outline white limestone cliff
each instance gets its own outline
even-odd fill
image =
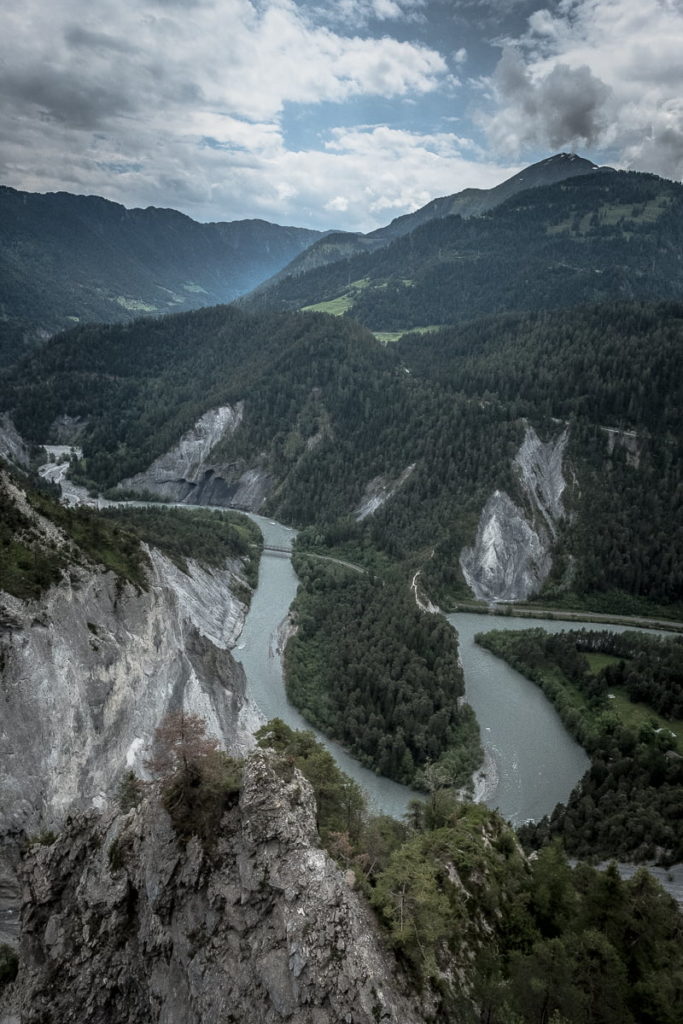
[[[24,466],[28,465],[29,459],[28,447],[18,432],[10,416],[6,413],[0,413],[0,457]]]
[[[241,461],[228,464],[211,457],[217,445],[236,431],[242,422],[244,414],[244,402],[239,402],[233,407],[228,405],[207,411],[173,448],[158,458],[144,471],[121,481],[119,486],[125,490],[154,495],[168,501],[191,504],[209,504],[257,510],[263,503],[273,483],[269,474],[261,466],[248,466]]]
[[[252,743],[250,731],[240,723],[245,706],[243,670],[229,654],[242,628],[247,606],[233,594],[235,583],[244,584],[230,569],[205,569],[190,561],[187,576],[160,552],[150,549],[149,590],[139,590],[110,573],[91,568],[75,568],[39,601],[22,601],[0,591],[0,655],[3,665],[0,689],[3,711],[0,726],[0,762],[4,766],[0,788],[0,829],[47,827],[75,807],[105,805],[127,766],[140,772],[153,731],[168,711],[183,708],[206,719],[210,731],[231,751],[242,751]]]
[[[517,477],[521,501],[517,503],[506,492],[498,490],[489,498],[481,514],[474,545],[461,551],[460,565],[466,581],[477,598],[491,602],[525,600],[540,590],[552,568],[552,544],[556,537],[557,525],[564,515],[563,496],[566,484],[563,472],[563,462],[568,436],[567,428],[554,440],[543,443],[532,426],[527,425],[525,436],[512,464]]]

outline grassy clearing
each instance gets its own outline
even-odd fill
[[[426,326],[414,327],[394,332],[373,332],[376,338],[384,344],[394,343],[406,335],[424,334],[440,330],[447,325],[428,325]]]
[[[376,339],[385,345],[396,342],[408,332],[402,331],[397,332],[373,332]]]
[[[626,692],[620,688],[614,688],[609,691],[613,696],[609,702],[610,708],[625,726],[632,728],[637,731],[644,726],[653,726],[657,729],[668,730],[676,735],[676,747],[679,753],[683,753],[683,720],[667,720],[656,713],[644,703],[631,702]]]
[[[622,219],[631,221],[635,223],[652,223],[659,219],[669,203],[668,197],[660,195],[642,204],[613,204],[602,208],[599,214],[600,224],[617,225]]]
[[[140,300],[131,299],[124,296],[118,296],[116,302],[125,309],[130,312],[151,313],[159,312],[158,307],[148,304]]]
[[[336,298],[309,305],[302,307],[302,311],[307,311],[327,313],[331,315],[340,316],[350,310],[353,306],[356,294],[369,286],[370,282],[368,278],[363,278],[350,283],[346,292]]]
[[[624,222],[636,224],[654,223],[660,218],[669,205],[669,198],[665,195],[659,195],[642,204],[622,203],[606,204],[597,211],[597,227],[607,226],[614,227]],[[589,233],[593,224],[593,211],[583,215],[577,223],[575,216],[570,216],[560,223],[547,227],[546,234],[553,235],[572,233],[583,236]]]
[[[589,664],[590,670],[593,675],[597,675],[603,668],[609,665],[616,664],[625,659],[621,659],[615,656],[598,652],[582,652]]]
[[[353,304],[353,297],[346,293],[337,298],[302,307],[302,311],[320,312],[338,316],[342,315],[352,308]]]

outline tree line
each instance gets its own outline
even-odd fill
[[[537,849],[558,836],[572,856],[675,863],[683,858],[683,766],[677,722],[653,716],[655,711],[679,712],[683,674],[683,638],[654,638],[634,633],[619,634],[578,631],[550,635],[539,629],[520,631],[495,631],[478,635],[476,640],[539,685],[557,709],[567,729],[588,752],[592,765],[567,800],[539,823],[526,825],[521,831],[524,842]],[[587,654],[610,653],[614,659],[598,669],[591,669]],[[629,706],[632,701],[646,701],[646,709]],[[625,704],[621,703],[619,687],[623,684]]]
[[[464,685],[455,633],[442,617],[420,612],[407,585],[300,555],[293,561],[301,583],[292,611],[297,630],[286,646],[285,678],[288,697],[309,722],[342,744],[363,763],[380,773],[408,785],[424,786],[424,770],[431,762],[441,765],[453,785],[466,785],[481,759],[478,731],[472,710],[462,704]]]

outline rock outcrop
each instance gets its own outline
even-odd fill
[[[181,844],[166,813],[151,798],[127,814],[77,815],[52,845],[34,846],[25,860],[20,974],[6,1000],[15,1008],[3,1018],[29,1024],[65,1024],[73,1020],[90,1024],[228,1024],[273,1024],[286,1020],[302,1024],[417,1024],[424,1019],[416,1000],[408,995],[394,957],[382,948],[372,914],[346,883],[344,875],[317,844],[314,796],[305,778],[270,752],[256,751],[246,763],[240,800],[223,816],[212,851],[205,852],[196,838]]]
[[[525,600],[540,590],[552,567],[552,544],[555,539],[557,525],[564,515],[563,498],[565,483],[563,472],[563,459],[569,433],[565,429],[557,438],[546,443],[542,442],[532,427],[527,425],[525,436],[513,464],[518,483],[520,503],[515,502],[506,492],[498,490],[488,500],[481,515],[474,545],[461,551],[460,564],[464,577],[477,598],[489,601]]]
[[[75,567],[65,580],[49,590],[41,602],[28,602],[0,593],[0,609],[4,627],[0,635],[2,719],[0,755],[3,771],[0,787],[0,829],[47,827],[75,807],[103,805],[126,765],[138,768],[154,729],[169,710],[182,707],[205,718],[212,733],[230,750],[245,749],[248,732],[239,725],[244,705],[244,672],[229,653],[242,627],[247,607],[234,595],[235,575],[229,570],[207,570],[190,561],[186,575],[161,553],[150,549],[149,590],[140,591],[109,573]]]
[[[633,468],[638,469],[640,465],[641,451],[641,440],[635,431],[628,431],[621,429],[606,427],[600,428],[607,434],[607,447],[608,453],[611,457],[615,450],[622,449],[625,453],[626,463]]]
[[[184,434],[176,446],[158,458],[143,472],[122,480],[119,486],[124,490],[150,494],[172,502],[236,507],[254,511],[260,509],[275,481],[262,466],[248,466],[241,461],[230,463],[212,459],[212,454],[218,444],[237,430],[244,416],[244,404],[240,402],[233,407],[226,406],[211,410],[204,414],[190,430]]]
[[[395,495],[406,482],[416,467],[414,463],[406,468],[397,478],[393,479],[383,476],[374,477],[366,486],[360,503],[353,513],[356,520],[361,521],[373,514]]]
[[[28,447],[16,429],[12,420],[7,413],[1,413],[0,418],[0,457],[4,458],[21,466],[27,466],[29,462],[29,452]]]

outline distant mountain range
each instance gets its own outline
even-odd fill
[[[600,170],[594,164],[573,154],[559,154],[529,167],[491,190],[470,189],[431,201],[426,206],[368,234],[314,231],[255,220],[202,224],[172,209],[130,209],[96,196],[80,196],[61,192],[42,195],[0,186],[0,358],[8,364],[49,335],[83,321],[112,322],[187,310],[233,301],[264,283],[264,294],[274,292],[267,302],[281,303],[275,287],[279,281],[360,254],[374,253],[423,225],[454,215],[472,217],[481,215],[518,192]]]
[[[500,186],[496,196],[467,194],[436,201],[378,234],[362,238],[367,251],[351,253],[332,235],[313,245],[277,276],[240,301],[246,309],[309,309],[352,317],[374,331],[399,334],[413,328],[431,328],[504,311],[542,310],[615,300],[679,298],[683,289],[683,185],[651,175],[602,169],[561,156],[531,168]],[[583,172],[541,186],[550,174],[560,174],[563,168],[576,168]],[[311,267],[316,251],[325,259]],[[474,215],[486,203],[489,209]]]
[[[66,193],[34,194],[0,186],[0,355],[8,359],[37,339],[83,321],[111,322],[192,309],[231,301],[272,275],[323,233],[256,220],[201,224],[172,209],[131,209],[95,196],[79,196]]]
[[[272,278],[259,287],[258,292],[265,291],[288,276],[294,276],[338,260],[347,259],[355,255],[377,251],[395,239],[410,233],[423,224],[449,216],[456,215],[465,218],[481,215],[493,209],[510,197],[528,189],[552,184],[576,176],[604,170],[591,162],[574,154],[561,153],[532,165],[491,189],[468,188],[450,196],[437,198],[416,211],[396,218],[387,225],[367,234],[360,233],[332,232],[312,244]]]

